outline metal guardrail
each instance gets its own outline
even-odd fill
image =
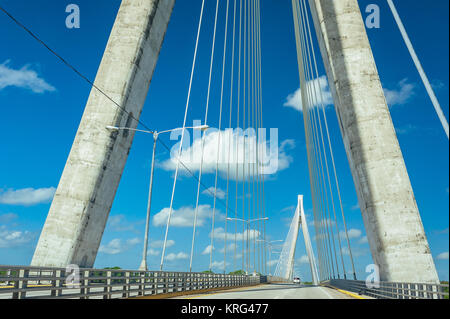
[[[53,268],[10,266],[0,266],[0,299],[45,299],[52,298],[75,299],[87,299],[92,298],[99,299],[126,298],[148,296],[161,294],[230,287],[249,286],[268,281],[266,277],[260,276],[233,275],[202,273],[194,273],[159,271],[145,271],[114,269],[80,269],[75,272],[60,268]]]
[[[323,282],[324,285],[328,285],[340,289],[379,299],[449,299],[449,291],[448,293],[449,285],[447,284],[436,284],[414,283],[379,282],[379,288],[369,288],[365,281],[337,279],[327,281]]]

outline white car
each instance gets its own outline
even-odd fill
[[[293,280],[293,283],[296,284],[300,284],[301,282],[299,277],[295,277]]]

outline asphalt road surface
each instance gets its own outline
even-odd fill
[[[175,299],[353,299],[352,297],[330,288],[295,284],[265,284],[259,286],[244,288],[240,288],[229,290],[198,295],[180,296]]]

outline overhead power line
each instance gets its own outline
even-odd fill
[[[0,5],[0,10],[6,15],[17,25],[43,46],[63,63],[91,86],[104,96],[133,120],[149,131],[154,132],[154,130],[150,128],[141,120],[137,119],[121,105],[112,98],[100,88],[92,81],[86,76],[77,69],[74,65],[70,63],[63,57],[54,50],[44,41],[35,33],[27,27],[16,18],[8,11]],[[187,172],[197,181],[199,181],[193,172],[179,159],[180,163]],[[161,138],[157,140],[167,151],[171,151],[170,147],[165,143],[164,143]],[[206,185],[200,182],[200,184],[206,191],[212,195],[214,194]],[[226,208],[226,203],[219,199],[217,200]]]

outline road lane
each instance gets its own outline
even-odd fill
[[[267,284],[254,287],[241,288],[205,294],[176,297],[175,299],[354,299],[347,295],[330,288],[324,287],[313,286],[293,284]]]

